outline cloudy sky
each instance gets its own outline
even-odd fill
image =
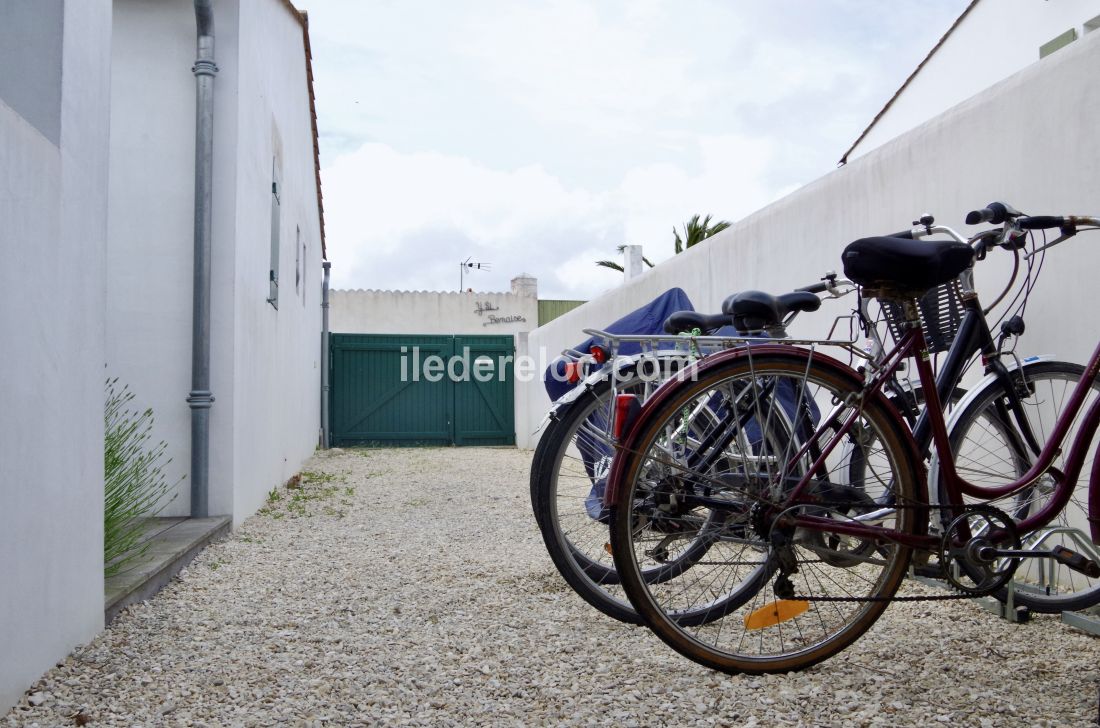
[[[673,255],[672,229],[697,213],[734,221],[835,168],[839,158],[967,4],[967,0],[319,0],[298,1],[309,12],[320,132],[327,237],[334,287],[416,290],[458,290],[460,262],[470,259],[492,265],[466,277],[465,285],[479,291],[507,290],[511,278],[522,272],[537,276],[542,298],[590,298],[617,284],[622,275],[593,265],[595,260],[616,257],[616,245],[635,243],[655,262]]]

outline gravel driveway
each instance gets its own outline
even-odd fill
[[[179,578],[152,601],[129,608],[105,633],[45,675],[4,719],[3,725],[365,725],[837,725],[1087,725],[1097,719],[1099,642],[1048,617],[1013,626],[967,602],[894,604],[870,633],[838,657],[799,674],[737,678],[711,672],[675,654],[644,629],[625,626],[597,614],[564,586],[544,551],[526,499],[530,453],[509,449],[333,450],[312,459],[299,489],[286,490],[224,542],[206,549]]]

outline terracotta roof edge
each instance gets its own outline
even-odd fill
[[[325,231],[324,211],[320,169],[319,141],[311,47],[309,29],[308,13],[298,10],[290,0],[281,0],[282,4],[294,15],[302,28],[310,115],[313,140],[313,146],[317,200],[322,251],[323,260],[327,260],[327,249]]]
[[[894,103],[899,96],[954,31],[980,0],[972,0],[968,5],[929,52],[892,96],[848,149],[838,162],[838,167],[847,164],[848,157]]]

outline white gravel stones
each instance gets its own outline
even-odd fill
[[[287,491],[225,541],[210,547],[155,600],[129,608],[106,632],[42,677],[0,725],[184,726],[481,725],[752,726],[1090,725],[1097,716],[1099,642],[1048,617],[1013,626],[966,602],[893,604],[873,630],[840,656],[802,673],[777,676],[725,676],[684,660],[644,629],[622,625],[598,614],[567,589],[545,554],[526,499],[530,453],[507,449],[350,450],[319,455],[308,464],[301,488]]]

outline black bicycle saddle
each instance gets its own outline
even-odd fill
[[[760,291],[751,290],[734,294],[727,298],[722,305],[723,312],[732,316],[735,327],[740,331],[752,331],[766,329],[780,324],[792,312],[810,312],[820,308],[821,302],[817,295],[809,292],[797,291],[776,296]]]
[[[891,237],[869,237],[854,241],[845,248],[842,258],[845,275],[854,282],[868,288],[898,290],[918,296],[929,289],[953,279],[972,264],[974,253],[969,244],[952,241],[935,241],[913,240]]]

